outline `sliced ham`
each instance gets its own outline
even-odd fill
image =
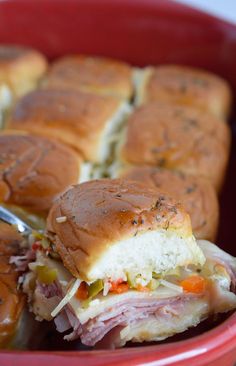
[[[231,288],[235,290],[236,278],[236,259],[224,252],[214,245],[205,241],[199,241],[199,244],[207,259],[206,265],[214,269],[215,264],[219,264],[224,267],[222,275],[212,272],[209,278],[209,286],[208,291],[202,295],[183,293],[178,293],[170,289],[166,289],[161,285],[156,292],[146,293],[137,292],[133,290],[123,294],[116,295],[98,296],[98,298],[91,302],[88,309],[82,309],[78,300],[72,298],[54,320],[58,331],[65,332],[72,328],[72,332],[66,335],[63,339],[70,340],[80,338],[85,345],[93,346],[103,339],[106,339],[106,335],[116,335],[116,339],[119,338],[118,334],[127,334],[127,337],[123,335],[123,340],[117,341],[117,345],[122,345],[128,340],[132,340],[134,329],[141,329],[146,324],[151,324],[154,320],[158,330],[159,322],[165,329],[165,321],[170,330],[167,335],[158,335],[155,339],[162,339],[177,332],[184,331],[187,327],[196,325],[211,313],[223,312],[236,308],[236,297]],[[43,302],[43,306],[47,307],[47,301],[56,299],[57,305],[63,298],[64,294],[61,287],[61,280],[48,286],[44,285],[38,285],[35,292]],[[176,327],[171,334],[171,327],[174,323]],[[182,320],[185,316],[185,322],[182,326]],[[185,314],[187,307],[190,314]],[[230,283],[234,286],[230,288]],[[50,310],[52,310],[50,302]],[[40,309],[42,315],[42,308]]]
[[[15,264],[16,268],[17,271],[22,272],[26,271],[28,267],[28,264],[36,259],[36,253],[32,249],[28,249],[23,255],[13,256],[10,257],[10,259],[9,263],[11,264]]]
[[[69,329],[68,324],[70,324],[73,331],[63,338],[67,340],[73,340],[80,337],[83,344],[90,346],[93,346],[97,343],[109,332],[114,328],[118,326],[122,328],[129,324],[142,319],[147,318],[151,315],[160,315],[167,318],[180,312],[184,307],[185,302],[198,297],[198,295],[186,294],[176,296],[164,299],[151,298],[146,298],[142,300],[132,299],[132,295],[129,300],[118,304],[113,308],[108,309],[97,316],[91,319],[82,325],[74,315],[69,305],[66,306],[64,310],[56,319],[57,330],[59,331],[63,328],[63,331]]]
[[[51,298],[52,297],[57,296],[61,298],[62,296],[62,292],[59,284],[55,281],[50,285],[46,284],[37,283],[37,287],[42,294],[47,298]]]
[[[66,312],[65,310],[61,312],[54,320],[56,327],[57,331],[61,333],[63,333],[68,330],[72,327],[71,323],[70,323]]]
[[[193,295],[184,295],[180,296],[164,299],[166,300],[151,300],[149,305],[138,304],[138,307],[136,302],[131,300],[127,303],[117,309],[113,309],[109,312],[109,316],[103,316],[106,314],[102,314],[96,318],[92,319],[82,326],[81,340],[84,344],[89,346],[93,346],[97,343],[112,329],[118,326],[126,327],[128,325],[136,322],[142,319],[147,318],[152,315],[159,316],[161,313],[161,316],[169,317],[172,311],[174,313],[179,312],[183,307],[185,302],[189,300],[190,298],[193,299]]]

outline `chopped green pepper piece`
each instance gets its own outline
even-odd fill
[[[88,289],[88,294],[89,298],[92,298],[98,294],[103,288],[104,287],[103,283],[104,282],[100,279],[96,281],[91,284]]]
[[[152,291],[156,290],[160,284],[160,283],[157,279],[153,279],[148,283],[147,287]]]
[[[39,240],[43,239],[44,237],[44,235],[38,231],[34,230],[33,229],[32,233],[35,238]]]
[[[56,269],[52,269],[45,266],[37,266],[36,269],[38,281],[44,284],[50,284],[54,282],[56,280],[57,276],[57,271]]]
[[[152,277],[155,279],[160,279],[162,277],[161,274],[155,273],[157,272],[152,272]]]
[[[82,308],[87,309],[88,308],[90,303],[92,299],[90,298],[87,299],[82,302]]]
[[[88,298],[82,302],[82,307],[86,309],[89,305],[92,299],[103,289],[104,285],[102,280],[100,279],[91,284],[88,289]]]
[[[41,241],[41,244],[44,249],[48,249],[50,246],[50,244],[48,240],[44,237],[43,237]]]
[[[180,268],[178,267],[176,268],[175,268],[165,272],[165,276],[180,276],[181,272],[180,274]]]
[[[136,286],[136,276],[132,276],[129,272],[127,275],[127,281],[130,288],[135,288]]]

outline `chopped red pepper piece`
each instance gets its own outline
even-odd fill
[[[113,292],[119,294],[125,292],[127,292],[129,288],[129,286],[127,282],[123,281],[123,279],[117,279],[119,280],[110,282],[111,286],[109,290],[111,292]]]
[[[86,282],[82,282],[79,287],[76,293],[76,297],[80,300],[86,300],[88,297],[88,284],[87,286]]]

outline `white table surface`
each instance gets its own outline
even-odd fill
[[[236,23],[236,0],[174,0],[183,3],[184,3],[193,7],[195,7],[222,18],[231,22]]]

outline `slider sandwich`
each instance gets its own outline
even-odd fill
[[[74,151],[68,147],[56,141],[18,131],[5,131],[0,134],[0,202],[9,205],[15,205],[27,210],[32,213],[43,215],[47,214],[55,199],[72,185],[78,182],[80,175],[80,167],[82,163],[81,157]]]
[[[80,339],[83,344],[93,346],[102,341],[108,347],[120,347],[129,342],[159,341],[194,326],[210,315],[228,311],[236,307],[235,285],[236,271],[236,260],[209,242],[203,241],[198,244],[193,236],[189,217],[180,204],[159,190],[147,187],[135,182],[118,180],[95,180],[75,186],[60,197],[50,211],[47,221],[46,235],[49,247],[42,246],[39,239],[28,249],[35,253],[35,260],[28,264],[29,272],[25,274],[23,287],[28,296],[31,311],[35,314],[37,320],[54,320],[58,331],[63,333],[66,340]]]
[[[46,71],[47,67],[47,62],[44,56],[36,50],[30,48],[10,45],[2,45],[0,48],[0,111],[3,120],[3,112],[11,106],[14,100],[34,89]]]
[[[43,87],[52,89],[53,88],[64,90],[74,90],[101,95],[107,95],[126,100],[130,100],[133,95],[133,81],[132,83],[133,72],[132,67],[124,62],[107,58],[99,57],[92,57],[81,55],[70,55],[58,59],[52,63],[50,67],[43,83]]]
[[[162,65],[155,67],[147,67],[142,70],[136,72],[136,82],[137,86],[136,95],[136,102],[138,105],[145,104],[149,102],[165,102],[176,103],[182,105],[191,106],[213,115],[221,119],[225,120],[229,117],[232,101],[232,95],[230,87],[227,81],[212,73],[200,69],[177,65]]]
[[[214,188],[210,182],[206,179],[195,175],[186,174],[182,172],[148,166],[133,166],[135,167],[128,168],[120,172],[119,177],[124,179],[133,180],[155,188],[158,188],[167,192],[174,198],[182,203],[184,208],[190,217],[194,236],[198,239],[206,239],[212,241],[216,240],[219,218],[219,205],[217,196]]]
[[[111,176],[115,177],[123,167],[142,165],[148,165],[154,167],[161,167],[207,178],[218,192],[222,186],[228,161],[230,148],[230,130],[228,125],[210,114],[194,108],[179,105],[171,103],[160,103],[154,102],[142,106],[136,109],[129,117],[125,128],[122,133],[122,137],[116,149],[116,162],[110,167]]]
[[[47,89],[43,90],[38,90],[28,94],[17,103],[7,123],[7,128],[27,131],[35,134],[54,138],[68,145],[80,153],[86,162],[81,169],[81,180],[86,180],[90,178],[96,168],[100,166],[103,167],[110,158],[113,145],[117,138],[120,129],[124,122],[126,116],[130,109],[126,102],[110,96],[103,96],[71,90]]]

